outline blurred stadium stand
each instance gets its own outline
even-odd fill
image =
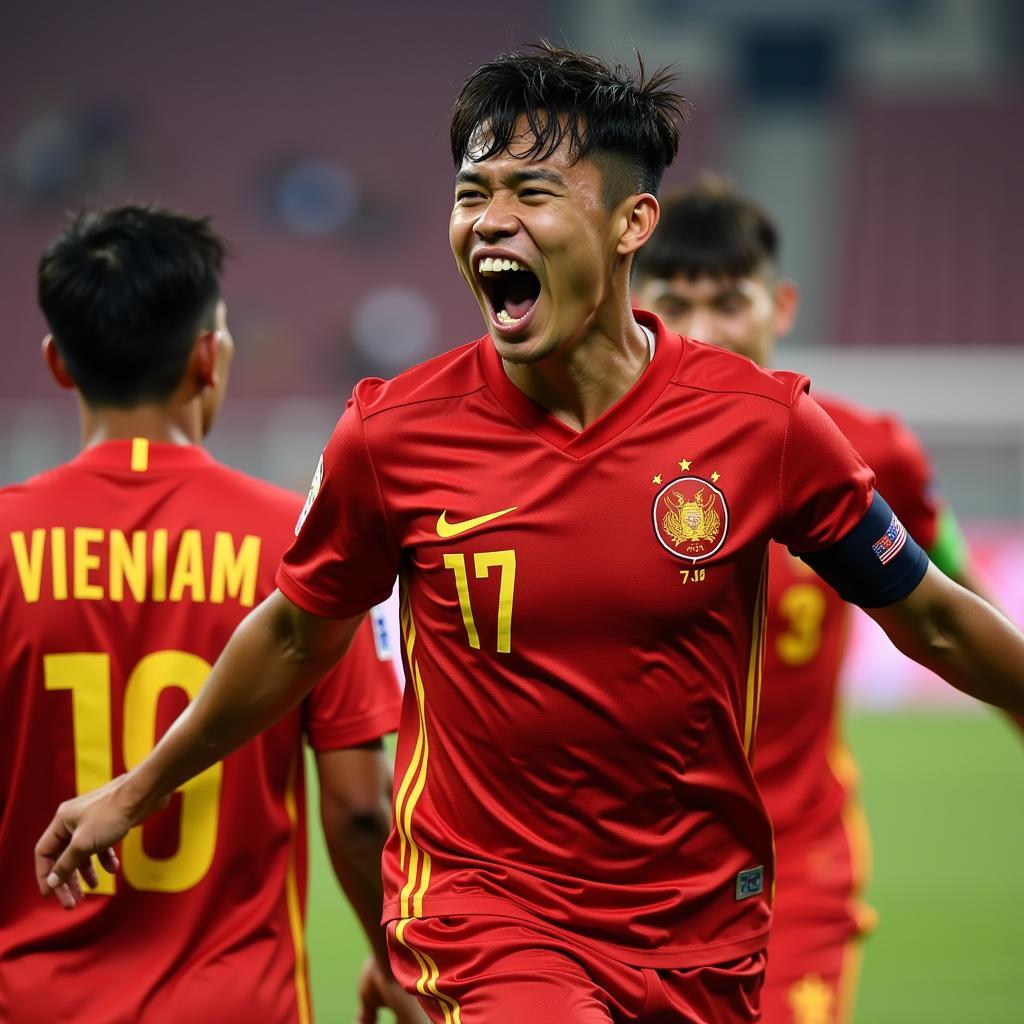
[[[630,61],[637,47],[650,65],[677,62],[694,111],[666,190],[706,166],[724,172],[776,213],[784,229],[784,270],[800,282],[805,300],[797,332],[780,348],[779,363],[809,372],[820,387],[902,414],[929,444],[947,497],[1004,555],[991,564],[1019,566],[1024,502],[1024,327],[1015,288],[1024,218],[1024,87],[1019,66],[1020,5],[1007,0],[677,0],[521,2],[510,15],[468,3],[383,5],[196,3],[141,6],[119,0],[91,6],[63,1],[5,8],[0,45],[0,307],[4,312],[4,371],[0,376],[0,482],[18,479],[74,453],[77,442],[74,405],[52,390],[37,351],[44,326],[34,304],[35,260],[70,208],[136,199],[210,214],[238,251],[227,272],[226,293],[239,353],[227,407],[210,443],[216,455],[300,490],[355,378],[385,374],[480,333],[479,316],[452,264],[445,240],[452,172],[447,146],[447,115],[458,83],[481,59],[542,34]],[[1024,599],[1013,597],[1009,609],[1024,619]]]

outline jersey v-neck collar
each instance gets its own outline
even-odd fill
[[[638,421],[661,395],[677,370],[683,349],[682,338],[666,329],[659,319],[652,314],[637,310],[633,312],[638,323],[654,332],[656,340],[653,358],[640,377],[628,391],[596,420],[581,431],[576,431],[526,395],[509,379],[490,337],[486,336],[478,342],[482,369],[488,386],[499,402],[513,418],[557,449],[576,458],[584,457],[612,440]]]
[[[139,441],[144,439],[120,439],[97,443],[81,451],[69,464],[77,468],[101,471],[119,471],[139,474],[197,469],[213,464],[215,460],[210,454],[198,445],[145,441],[145,467],[141,467],[139,458],[140,448]]]

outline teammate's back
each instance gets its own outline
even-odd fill
[[[57,383],[78,393],[84,450],[68,463],[0,492],[0,715],[8,738],[0,748],[0,867],[12,880],[25,871],[50,805],[109,782],[139,762],[196,695],[226,642],[245,615],[274,589],[273,575],[300,512],[300,498],[220,465],[199,446],[222,401],[233,348],[218,284],[224,245],[204,221],[148,207],[126,207],[78,216],[52,244],[40,262],[40,302],[53,333],[44,340],[44,357]],[[265,734],[186,784],[151,821],[124,838],[117,877],[102,873],[81,914],[68,920],[56,901],[40,901],[30,887],[12,885],[0,903],[0,1020],[21,1024],[75,1020],[96,1024],[307,1023],[310,1018],[303,936],[306,852],[302,738],[316,750],[332,857],[366,882],[340,875],[371,938],[383,949],[376,870],[389,819],[385,797],[391,775],[379,737],[397,727],[399,696],[392,668],[377,655],[373,633],[364,621],[347,658]],[[362,815],[361,847],[347,835],[346,802]]]
[[[199,447],[149,443],[140,440],[108,442],[89,448],[72,462],[0,493],[0,636],[4,653],[0,677],[0,715],[11,739],[0,748],[0,869],[15,879],[31,858],[32,841],[54,802],[108,781],[141,759],[197,690],[239,619],[273,589],[273,574],[301,504],[295,496],[221,466]],[[103,877],[97,894],[70,923],[56,903],[42,901],[27,887],[13,886],[0,904],[0,1017],[7,1020],[72,1019],[99,1021],[164,1020],[197,1020],[204,1001],[218,1021],[241,1019],[245,1010],[263,1019],[297,1020],[295,983],[304,984],[300,905],[304,886],[303,790],[299,740],[303,729],[327,728],[331,715],[315,692],[308,701],[262,737],[203,775],[122,847],[122,878]],[[87,983],[52,984],[80,971]],[[138,922],[148,922],[148,936],[139,937]]]

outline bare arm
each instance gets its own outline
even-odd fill
[[[984,600],[994,608],[1002,613],[1002,609],[992,593],[974,569],[972,565],[968,562],[950,577],[956,582]],[[1006,717],[1011,721],[1018,731],[1019,735],[1024,737],[1024,714],[1010,710],[1005,710]]]
[[[1024,714],[1024,636],[1002,614],[981,598],[951,580],[933,565],[929,565],[926,575],[910,595],[883,609],[867,609],[903,653],[935,672],[956,688],[976,698],[1018,715]]]
[[[81,897],[77,871],[92,885],[94,873],[90,855],[97,853],[106,868],[115,863],[111,849],[133,826],[162,805],[178,786],[218,761],[284,715],[344,653],[362,617],[340,620],[326,619],[305,613],[276,590],[237,627],[198,696],[151,752],[136,768],[96,791],[62,804],[36,846],[36,878],[44,896],[54,889],[64,906],[71,909]]]
[[[375,955],[382,965],[388,964],[387,949],[380,923],[383,896],[381,874],[381,858],[383,846],[391,827],[390,795],[392,783],[390,758],[379,741],[368,746],[317,753],[317,763],[320,781],[320,811],[328,850],[335,875],[358,917]]]

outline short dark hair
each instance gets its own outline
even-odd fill
[[[77,387],[90,405],[127,408],[168,398],[180,382],[197,332],[213,327],[226,244],[211,228],[209,218],[195,218],[155,206],[127,205],[100,211],[84,210],[75,215],[42,254],[38,270],[38,300],[58,349]]]
[[[737,193],[730,183],[720,178],[705,174],[692,187],[668,197],[661,203],[661,217],[652,237],[633,259],[634,280],[667,279],[682,272],[692,279],[702,276],[721,278],[741,278],[756,272],[773,269],[779,254],[780,242],[777,224],[759,204]]]
[[[664,171],[677,154],[679,139],[678,121],[685,121],[689,109],[686,100],[670,88],[677,78],[670,68],[661,68],[648,76],[638,53],[638,71],[543,41],[528,48],[501,55],[481,66],[467,79],[456,100],[451,123],[451,149],[456,168],[464,161],[486,131],[486,142],[480,153],[473,152],[474,163],[509,149],[519,119],[525,116],[534,140],[521,155],[534,160],[546,160],[567,140],[572,160],[593,159],[602,172],[604,204],[609,207],[633,192],[656,193]]]

